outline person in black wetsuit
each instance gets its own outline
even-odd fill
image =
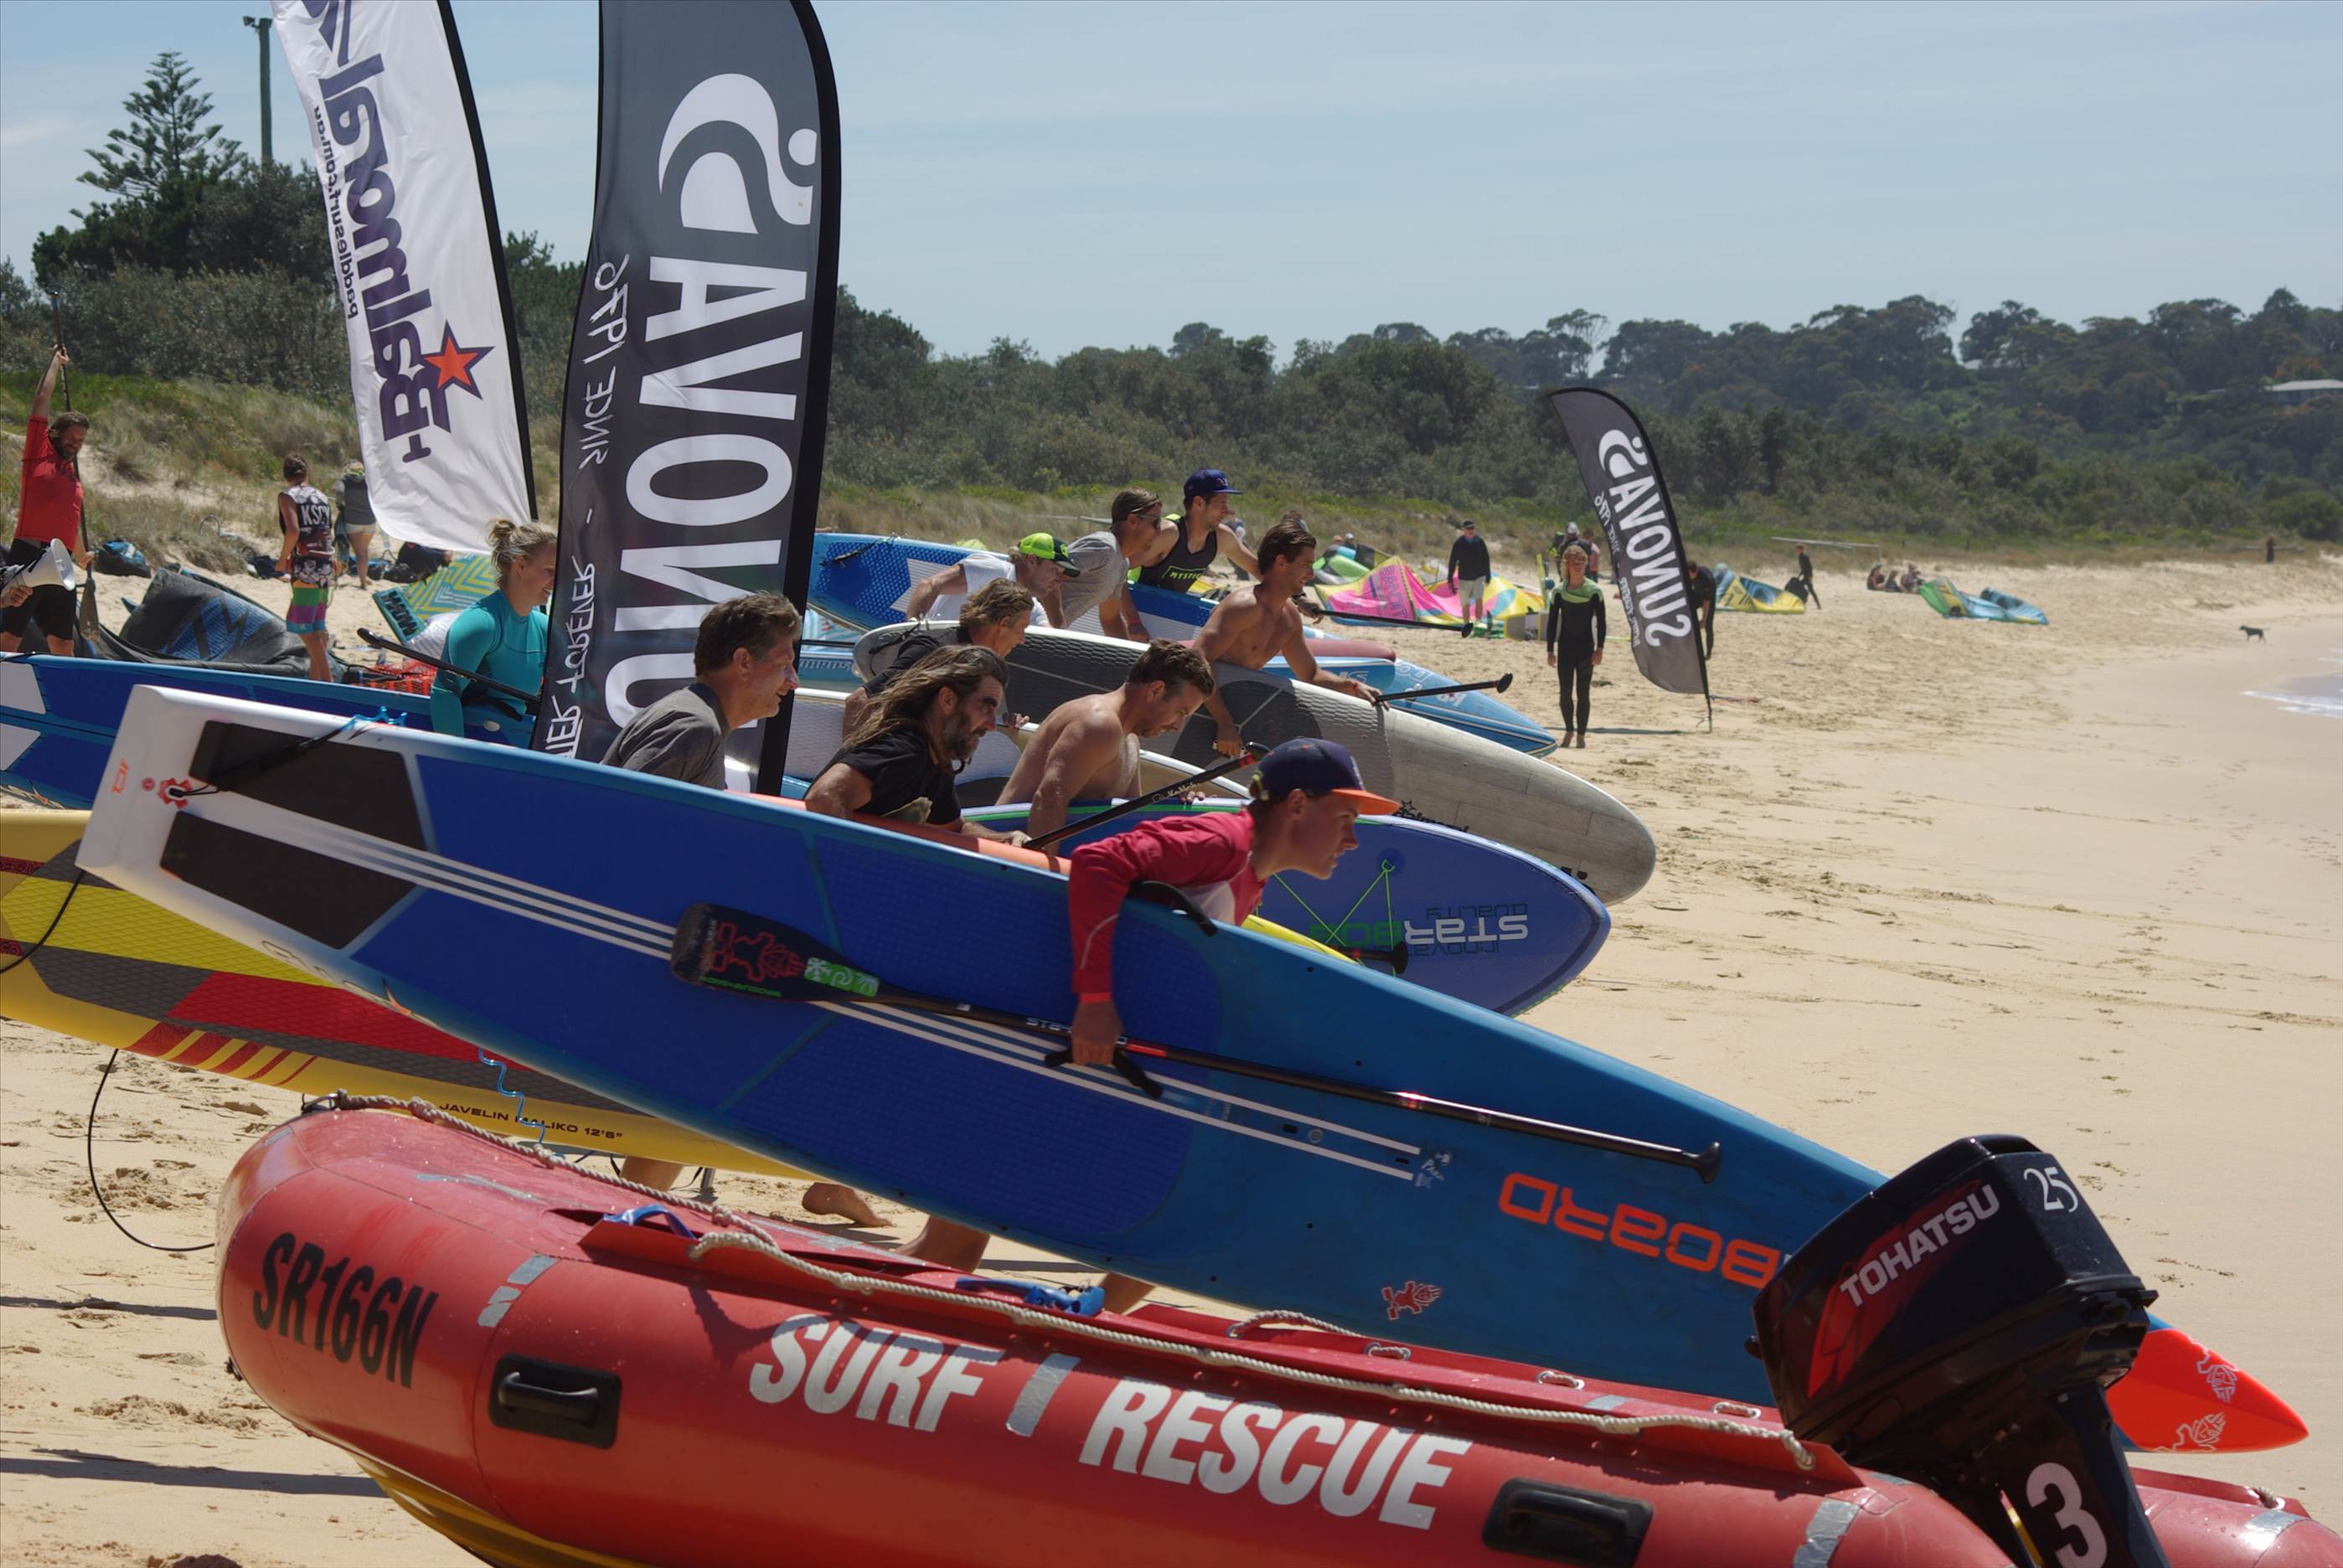
[[[1575,542],[1565,548],[1561,558],[1564,579],[1548,598],[1546,637],[1548,662],[1558,669],[1564,731],[1562,746],[1584,749],[1591,710],[1591,685],[1594,667],[1600,663],[1607,633],[1606,609],[1602,588],[1586,578],[1586,551]]]
[[[1685,572],[1688,594],[1696,623],[1696,631],[1702,640],[1704,658],[1713,657],[1717,585],[1715,574],[1686,555]]]
[[[1805,590],[1801,597],[1819,610],[1820,606],[1819,596],[1814,581],[1813,566],[1805,544],[1800,542],[1796,551],[1796,578],[1804,584]]]

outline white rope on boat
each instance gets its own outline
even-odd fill
[[[574,1166],[538,1145],[488,1131],[420,1099],[351,1095],[337,1091],[312,1103],[309,1109],[399,1110],[534,1160],[548,1168],[584,1176],[738,1228],[702,1236],[687,1253],[695,1263],[717,1250],[741,1249],[791,1268],[831,1290],[869,1299],[891,1297],[986,1311],[1025,1328],[1332,1392],[1548,1427],[1594,1432],[1605,1436],[1632,1436],[1664,1429],[1704,1431],[1781,1445],[1801,1471],[1814,1469],[1813,1452],[1788,1430],[1691,1413],[1620,1416],[1501,1402],[1401,1383],[1381,1382],[1278,1364],[1250,1355],[1110,1328],[1082,1318],[978,1294],[830,1268],[782,1250],[755,1221],[719,1204],[678,1197],[622,1178]],[[1345,1334],[1350,1332],[1297,1312],[1260,1312],[1231,1327],[1230,1334],[1263,1322],[1292,1322]]]

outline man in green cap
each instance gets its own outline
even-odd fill
[[[965,600],[993,581],[1012,580],[1033,597],[1032,624],[1061,628],[1067,623],[1060,604],[1061,591],[1075,573],[1064,547],[1045,531],[1025,536],[1008,558],[987,551],[974,551],[919,582],[894,606],[910,620],[950,620],[957,618]]]

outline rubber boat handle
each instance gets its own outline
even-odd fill
[[[527,1382],[519,1371],[508,1372],[498,1383],[497,1397],[503,1407],[567,1421],[584,1427],[594,1423],[603,1395],[598,1388],[562,1389]]]
[[[564,1365],[521,1355],[506,1355],[498,1361],[492,1374],[489,1415],[495,1426],[606,1450],[615,1444],[622,1392],[619,1374],[598,1368]]]

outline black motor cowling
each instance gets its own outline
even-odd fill
[[[1946,1496],[2014,1556],[2066,1568],[2163,1568],[2166,1563],[2115,1442],[2104,1391],[2128,1369],[2150,1324],[2145,1310],[2153,1300],[2055,1158],[2014,1135],[1964,1139],[1923,1160],[1843,1211],[1784,1264],[1755,1302],[1757,1345],[1786,1424],[1801,1437],[1829,1444],[1853,1462],[1922,1481]],[[2014,1511],[2033,1550],[2009,1523]]]

